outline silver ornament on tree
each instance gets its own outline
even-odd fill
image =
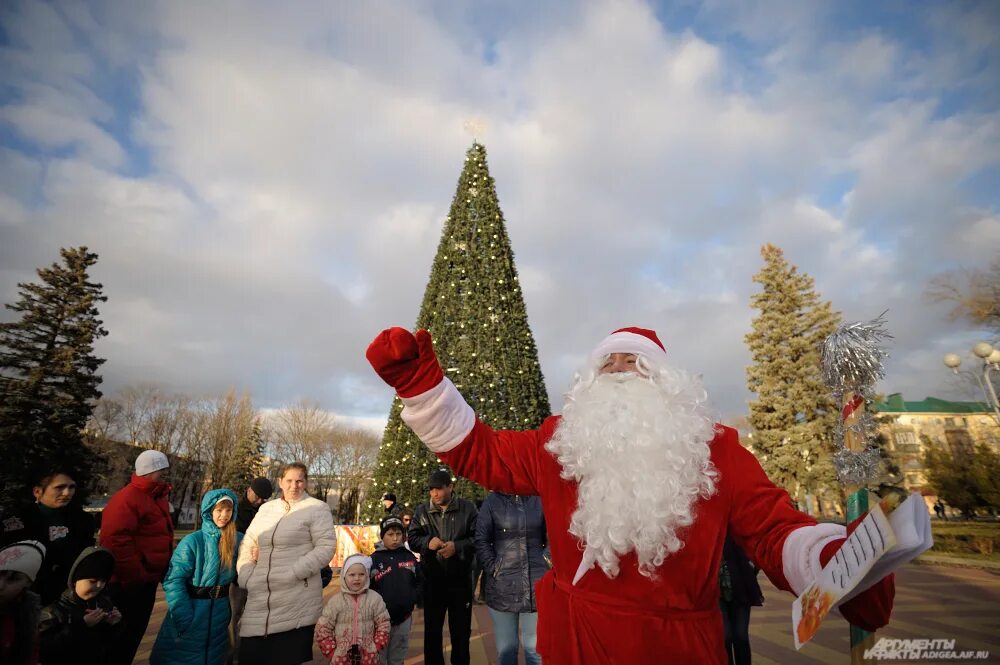
[[[888,355],[882,345],[893,337],[886,331],[884,313],[874,320],[842,325],[825,340],[822,353],[823,377],[842,410],[835,434],[838,447],[834,462],[840,482],[846,485],[862,486],[870,484],[879,474],[880,454],[875,442],[877,428],[873,418],[865,409],[865,403],[873,398],[875,384],[884,377],[884,360]]]

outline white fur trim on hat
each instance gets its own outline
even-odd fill
[[[147,475],[163,469],[169,468],[170,465],[167,457],[163,452],[152,450],[146,450],[139,454],[135,462],[135,473],[140,476]]]
[[[661,347],[648,337],[640,334],[624,331],[618,331],[610,335],[600,342],[591,354],[591,362],[596,365],[605,357],[613,353],[627,353],[645,356],[651,360],[658,362],[666,362],[666,353]]]
[[[0,570],[21,572],[27,576],[31,582],[34,582],[44,558],[45,548],[42,543],[32,540],[26,540],[14,543],[0,550]]]

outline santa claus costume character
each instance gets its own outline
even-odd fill
[[[778,588],[800,594],[847,537],[844,526],[820,523],[795,509],[787,493],[770,482],[755,458],[739,444],[736,430],[713,423],[707,412],[707,396],[698,379],[670,365],[664,347],[653,330],[621,328],[598,344],[567,397],[562,416],[548,417],[536,431],[496,431],[481,421],[440,369],[429,332],[390,328],[377,335],[366,354],[375,371],[395,390],[404,403],[403,419],[431,450],[457,473],[498,492],[541,496],[553,566],[537,585],[537,649],[545,662],[600,665],[647,662],[651,654],[667,654],[677,663],[726,663],[723,625],[718,603],[719,568],[727,530]],[[891,574],[839,607],[842,614],[857,626],[872,630],[887,624],[895,591]]]

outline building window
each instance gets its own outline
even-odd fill
[[[902,453],[921,453],[921,447],[917,439],[916,434],[912,431],[898,431],[894,433],[895,451]]]
[[[950,417],[948,417],[944,419],[944,423],[946,427],[954,427],[955,425],[955,419]]]

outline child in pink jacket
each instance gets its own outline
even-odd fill
[[[326,605],[315,627],[315,640],[326,659],[333,665],[379,665],[378,652],[387,646],[390,632],[390,616],[382,599],[376,592],[369,590],[371,561],[367,555],[355,554],[347,558],[341,571],[341,592],[333,596]]]

